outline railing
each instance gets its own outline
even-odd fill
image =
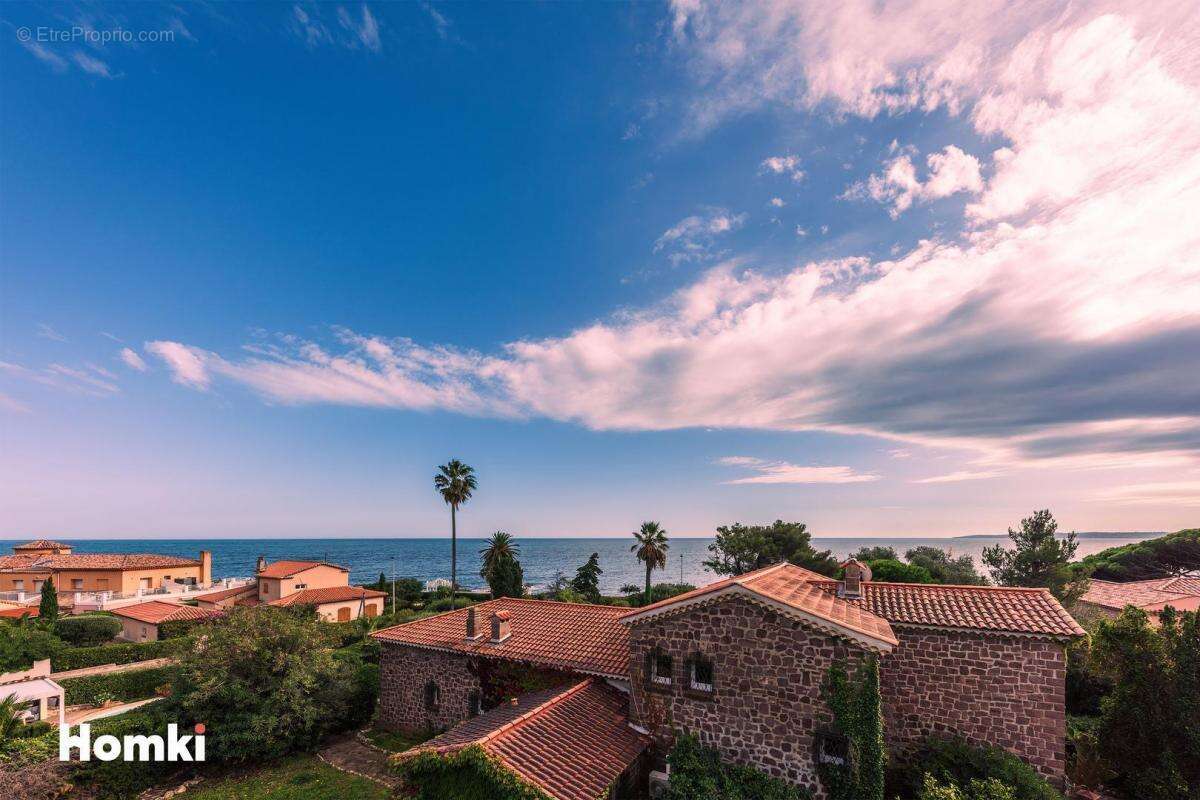
[[[144,589],[140,588],[133,592],[88,591],[58,588],[59,599],[70,599],[77,608],[94,608],[98,610],[129,605],[151,599],[177,598],[184,599],[193,595],[249,585],[255,582],[253,578],[228,578],[214,581],[208,584],[170,584],[163,587]],[[37,606],[40,602],[40,593],[12,592],[0,593],[0,599],[23,606]]]

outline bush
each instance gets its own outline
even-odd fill
[[[426,606],[427,610],[435,612],[440,612],[464,608],[475,604],[474,601],[464,597],[452,598],[448,597],[444,597],[432,601]]]
[[[481,747],[474,745],[447,756],[424,752],[401,762],[397,769],[416,790],[416,800],[531,800],[551,800],[548,796],[537,788],[525,782],[487,755]]]
[[[189,647],[190,642],[186,639],[170,639],[166,640],[134,643],[110,644],[87,648],[64,649],[53,656],[52,665],[55,672],[110,664],[125,664],[165,657],[177,656]]]
[[[995,747],[975,746],[956,738],[929,737],[923,744],[903,772],[892,774],[897,789],[906,796],[920,797],[925,785],[925,775],[932,776],[937,782],[959,787],[970,787],[972,781],[987,781],[992,778],[1012,789],[1012,800],[1062,800],[1062,796],[1028,764],[1008,752]],[[967,794],[967,800],[973,800],[974,796]]]
[[[116,760],[107,762],[94,759],[74,763],[74,778],[78,784],[91,787],[99,798],[106,800],[124,800],[137,796],[140,792],[165,780],[167,776],[188,765],[175,762],[145,762]],[[181,735],[186,727],[177,716],[177,712],[169,701],[159,701],[118,716],[101,719],[90,724],[92,742],[102,735],[112,735],[119,738],[129,735],[166,735],[168,723],[180,723]]]
[[[29,669],[35,661],[47,658],[54,658],[66,647],[63,641],[40,627],[37,623],[26,621],[16,625],[0,624],[0,672],[9,672]]]
[[[65,701],[68,705],[85,704],[99,704],[109,699],[124,701],[138,700],[153,697],[164,687],[170,683],[174,669],[173,664],[161,667],[65,679],[59,681],[65,692]]]
[[[1012,789],[995,778],[984,780],[972,780],[965,789],[950,783],[939,782],[932,775],[926,774],[921,792],[917,800],[1014,800],[1015,796]]]
[[[750,767],[722,762],[716,750],[702,746],[696,737],[686,734],[680,734],[668,758],[671,769],[671,777],[665,800],[808,800],[812,795],[806,790],[767,775]]]
[[[924,567],[905,563],[896,559],[880,559],[868,562],[872,575],[872,580],[888,582],[928,584],[935,582],[931,573]]]
[[[667,599],[695,589],[696,587],[690,584],[660,583],[652,586],[649,604],[647,600],[643,589],[638,589],[634,592],[629,594],[625,599],[631,607],[640,607]]]
[[[210,624],[211,620],[199,619],[190,619],[188,620],[177,620],[160,623],[158,627],[158,636],[160,640],[173,639],[189,635],[196,628],[203,625]]]
[[[109,642],[117,636],[122,630],[121,622],[116,617],[104,614],[88,614],[90,615],[71,616],[58,619],[54,626],[55,635],[77,648],[89,648]]]

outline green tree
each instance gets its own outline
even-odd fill
[[[955,558],[948,552],[940,548],[928,546],[921,546],[908,550],[905,554],[906,560],[912,565],[924,568],[929,572],[935,583],[959,585],[987,585],[987,580],[976,571],[972,556],[965,555]]]
[[[20,706],[14,695],[0,698],[0,753],[4,750],[6,744],[16,738],[19,731],[23,728],[24,724],[18,717]]]
[[[654,569],[665,567],[668,548],[667,533],[657,521],[647,521],[642,524],[639,531],[632,533],[636,541],[631,547],[631,552],[635,553],[638,561],[644,562],[646,568],[645,591],[647,599],[651,596],[651,576]]]
[[[576,576],[571,582],[571,588],[589,602],[598,603],[601,598],[599,587],[599,577],[603,572],[599,565],[599,553],[592,553],[585,564],[578,568]]]
[[[326,735],[347,725],[356,715],[357,676],[352,664],[333,656],[340,637],[333,627],[307,616],[272,607],[236,608],[219,624],[210,626],[191,648],[182,653],[172,687],[172,699],[187,722],[204,722],[208,730],[208,754],[214,760],[252,762],[279,757],[294,750],[313,747]]]
[[[423,583],[416,578],[410,577],[397,578],[396,585],[397,603],[400,604],[410,605],[416,602],[421,598],[423,590]]]
[[[52,577],[48,577],[42,586],[41,597],[39,607],[39,618],[44,621],[51,623],[58,619],[59,609],[57,594],[53,579]]]
[[[923,567],[913,565],[894,559],[880,559],[867,562],[872,572],[872,580],[885,582],[929,584],[934,583],[932,575]]]
[[[851,554],[849,558],[865,563],[878,560],[899,560],[899,557],[895,549],[889,546],[864,546],[857,551]]]
[[[519,555],[520,549],[511,535],[502,531],[497,531],[488,538],[486,546],[479,551],[481,559],[480,576],[490,582],[489,577],[500,561],[504,559],[515,558]]]
[[[29,669],[35,661],[54,657],[65,647],[61,639],[33,624],[12,624],[0,623],[0,673]]]
[[[512,555],[500,558],[488,575],[487,580],[493,598],[510,597],[523,597],[525,593],[523,571],[520,564]]]
[[[1116,620],[1101,622],[1094,635],[1092,653],[1095,663],[1114,684],[1111,693],[1101,701],[1101,717],[1096,733],[1101,755],[1117,777],[1113,780],[1128,796],[1146,800],[1200,800],[1200,612],[1177,613],[1172,607],[1160,612],[1157,629],[1143,610],[1128,606]]]
[[[1180,531],[1160,537],[1104,550],[1082,559],[1081,568],[1087,574],[1098,579],[1122,582],[1179,576],[1200,573],[1200,527]]]
[[[716,541],[708,547],[712,557],[703,564],[717,574],[730,576],[737,575],[784,561],[832,577],[837,575],[839,564],[830,551],[818,551],[811,545],[811,534],[803,523],[787,523],[777,519],[771,526],[738,524],[718,527]]]
[[[1049,510],[1040,510],[1020,522],[1020,530],[1009,529],[1008,534],[1016,548],[1008,551],[1000,544],[984,549],[983,558],[997,584],[1006,586],[1046,588],[1065,605],[1070,605],[1087,590],[1087,578],[1076,574],[1070,565],[1079,545],[1074,531],[1061,538],[1056,535],[1058,526]]]
[[[434,476],[434,486],[446,504],[450,506],[452,527],[451,570],[451,585],[452,593],[457,588],[456,575],[457,562],[456,517],[458,508],[470,500],[474,492],[478,487],[474,469],[457,459],[453,459],[438,468],[439,472]]]

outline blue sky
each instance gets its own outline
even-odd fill
[[[0,499],[4,536],[443,536],[446,516],[430,485],[435,464],[459,456],[480,470],[481,490],[462,520],[466,535],[623,535],[651,517],[682,536],[736,520],[802,519],[821,535],[999,532],[1036,508],[1051,506],[1064,526],[1083,530],[1166,529],[1193,524],[1200,507],[1197,216],[1197,70],[1171,57],[1187,40],[1177,19],[1129,8],[1010,18],[1001,8],[964,19],[947,43],[935,1],[897,13],[887,8],[756,4],[5,5],[0,11]],[[101,41],[114,30],[167,41]],[[1135,213],[1166,198],[1167,214]]]

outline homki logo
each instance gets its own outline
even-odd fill
[[[193,734],[180,736],[177,723],[168,724],[166,738],[160,735],[126,735],[121,738],[111,735],[100,735],[92,742],[90,724],[84,723],[79,726],[78,734],[71,734],[69,725],[60,725],[59,761],[71,760],[71,751],[77,748],[80,761],[89,761],[94,756],[99,761],[112,761],[116,760],[148,762],[201,762],[205,760],[205,725],[196,724]]]

